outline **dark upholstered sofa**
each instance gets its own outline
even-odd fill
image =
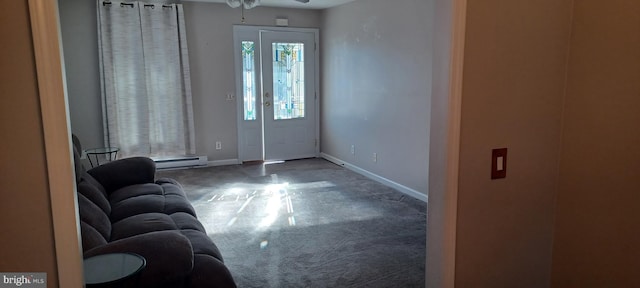
[[[79,142],[74,138],[74,150],[78,201],[83,250],[85,258],[106,253],[125,252],[134,253],[145,257],[147,263],[133,287],[236,287],[230,272],[223,263],[222,257],[217,247],[208,236],[203,226],[197,219],[192,205],[188,202],[180,184],[171,179],[155,179],[155,164],[150,158],[136,157],[113,161],[86,171],[81,163]]]

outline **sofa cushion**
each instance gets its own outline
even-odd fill
[[[109,218],[100,207],[95,204],[82,194],[77,194],[79,212],[80,220],[84,222],[88,225],[92,227],[101,234],[104,239],[110,239],[111,229],[111,222]]]
[[[182,230],[196,230],[201,232],[206,233],[206,231],[204,227],[198,219],[194,216],[190,214],[182,212],[178,212],[170,215],[170,216],[178,228]]]
[[[107,240],[95,228],[83,221],[81,221],[80,224],[82,239],[82,243],[83,253],[94,248],[102,246],[107,244]]]
[[[111,212],[110,217],[113,222],[119,221],[123,219],[137,214],[146,213],[163,213],[169,215],[180,212],[187,213],[195,216],[195,211],[182,192],[177,186],[170,184],[164,184],[160,185],[154,184],[140,184],[138,185],[131,185],[115,191],[110,195],[109,199],[111,207]]]
[[[236,287],[230,272],[224,264],[219,260],[209,255],[201,254],[196,254],[194,257],[194,266],[188,282],[188,287],[192,288],[207,287],[213,288],[218,287]]]
[[[180,230],[181,233],[188,238],[192,245],[194,254],[202,254],[211,256],[217,259],[221,262],[224,262],[221,254],[219,250],[212,240],[208,237],[206,233],[200,231],[194,230]]]
[[[162,187],[154,183],[145,183],[147,184],[142,184],[127,186],[117,190],[113,192],[109,195],[109,200],[113,203],[120,202],[127,199],[136,197],[140,196],[153,195],[160,195],[160,196],[164,194]]]
[[[112,241],[133,236],[150,232],[168,230],[177,230],[178,228],[171,217],[165,214],[159,213],[144,213],[125,218],[117,222],[112,225],[111,241]]]
[[[115,222],[119,221],[128,217],[134,216],[139,214],[148,213],[162,213],[164,209],[164,197],[161,195],[145,195],[136,197],[128,198],[118,202],[111,202],[112,208],[111,220]]]
[[[84,172],[83,176],[82,174],[82,180],[87,182],[99,190],[104,196],[108,198],[107,195],[105,188],[94,178],[89,174],[87,172]]]
[[[106,215],[110,215],[111,211],[111,206],[109,202],[106,197],[105,193],[98,188],[97,186],[92,184],[88,181],[84,180],[77,184],[77,189],[78,193],[83,195],[89,200],[100,208]]]
[[[108,194],[119,189],[127,186],[145,183],[151,183],[154,181],[156,168],[155,167],[155,162],[149,158],[145,157],[129,157],[109,162],[93,168],[86,172],[94,178],[103,186]]]

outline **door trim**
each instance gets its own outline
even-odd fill
[[[244,133],[243,124],[244,120],[243,107],[242,80],[241,71],[237,71],[240,59],[240,36],[249,33],[253,33],[255,43],[259,43],[259,36],[261,31],[282,32],[291,32],[310,33],[314,35],[315,49],[314,55],[315,67],[315,75],[314,79],[315,87],[315,136],[317,145],[315,147],[315,157],[319,157],[320,153],[320,123],[319,119],[320,107],[320,99],[321,95],[320,90],[320,49],[319,28],[303,28],[285,27],[263,26],[233,25],[234,68],[236,104],[237,114],[237,129],[238,157],[240,164],[244,161],[246,152],[243,137]],[[263,76],[259,74],[255,76],[260,86],[259,92],[262,90],[262,84],[260,80]],[[255,63],[260,64],[262,60],[260,56],[256,56]],[[258,93],[261,98],[263,93]],[[260,139],[264,139],[263,134]],[[262,143],[263,148],[265,143]],[[262,112],[260,116],[263,117]],[[262,156],[264,160],[264,153]]]
[[[433,288],[455,288],[455,282],[458,192],[460,149],[460,128],[462,113],[462,97],[467,0],[434,0],[434,22],[434,60],[440,63],[434,63],[433,79],[432,102],[431,136],[429,172],[429,199],[427,217],[426,287]]]
[[[436,152],[445,153],[446,161],[441,166],[436,163],[430,163],[430,170],[437,169],[444,172],[442,182],[447,182],[440,189],[442,194],[449,196],[439,205],[449,207],[441,219],[432,219],[433,215],[429,212],[428,221],[446,228],[447,239],[454,241],[446,246],[432,242],[427,244],[427,254],[442,248],[442,261],[431,262],[428,257],[426,266],[427,280],[426,287],[436,288],[441,287],[453,288],[455,280],[455,242],[457,195],[458,148],[445,148]],[[446,95],[435,95],[442,98],[441,101],[447,101],[452,104],[449,114],[435,120],[444,122],[449,143],[459,143],[460,132],[459,127],[452,123],[459,123],[461,117],[460,108],[462,73],[462,65],[461,60],[464,54],[464,32],[466,5],[467,0],[435,0],[436,17],[443,17],[449,19],[441,23],[449,35],[437,35],[439,40],[446,40],[454,44],[450,51],[451,55],[445,60],[449,63],[443,71],[434,71],[434,73],[449,74],[458,81],[450,81],[459,92],[448,91]],[[64,275],[59,273],[59,280],[62,287],[82,287],[82,275],[81,260],[74,257],[59,257],[66,251],[76,252],[73,243],[60,243],[65,235],[79,233],[68,227],[62,227],[54,223],[65,223],[68,211],[62,211],[60,206],[52,205],[56,245],[64,244],[66,248],[57,246],[58,267],[67,267]],[[44,17],[52,17],[50,11],[44,12],[40,8],[36,8],[31,11],[31,18]],[[51,126],[45,126],[43,130],[57,133],[58,129],[63,129],[67,124],[53,122]],[[57,98],[54,103],[46,102],[40,105],[67,105]],[[428,241],[444,237],[428,233]],[[436,206],[432,197],[428,210],[432,212]],[[440,281],[428,277],[435,274],[439,275]],[[58,154],[54,157],[70,160],[64,155]],[[456,54],[459,64],[454,65],[453,59]],[[30,6],[35,4],[40,0],[30,0]],[[317,93],[320,98],[320,86],[316,86]],[[43,47],[46,49],[57,50],[53,47]],[[60,36],[59,32],[48,36]],[[36,64],[44,60],[36,58]],[[430,176],[430,184],[436,179]],[[59,15],[56,8],[55,17]],[[436,56],[447,56],[443,53]],[[448,81],[442,85],[449,85]],[[430,185],[430,192],[434,191]],[[451,26],[458,27],[452,30]],[[48,3],[54,1],[41,1]],[[61,54],[58,59],[63,59]],[[318,72],[316,77],[320,77]]]
[[[56,287],[83,287],[83,273],[78,211],[75,194],[75,181],[69,127],[64,71],[57,1],[28,0],[36,67],[36,71],[40,101],[46,159],[47,171],[51,208],[58,283],[51,283]]]

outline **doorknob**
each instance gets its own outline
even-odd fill
[[[269,98],[270,96],[269,92],[266,92],[264,96],[265,98]]]
[[[272,104],[268,101],[267,101],[263,104],[268,107]]]

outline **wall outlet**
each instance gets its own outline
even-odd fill
[[[491,171],[491,179],[497,179],[506,178],[507,166],[507,148],[501,148],[492,150]]]
[[[352,155],[355,155],[355,145],[351,145],[350,151]]]
[[[376,163],[377,163],[377,153],[373,153],[373,162]]]
[[[232,93],[227,93],[226,95],[226,99],[227,101],[231,101],[235,99],[234,94]]]
[[[215,149],[217,150],[221,150],[222,148],[221,141],[216,141],[216,145]]]

